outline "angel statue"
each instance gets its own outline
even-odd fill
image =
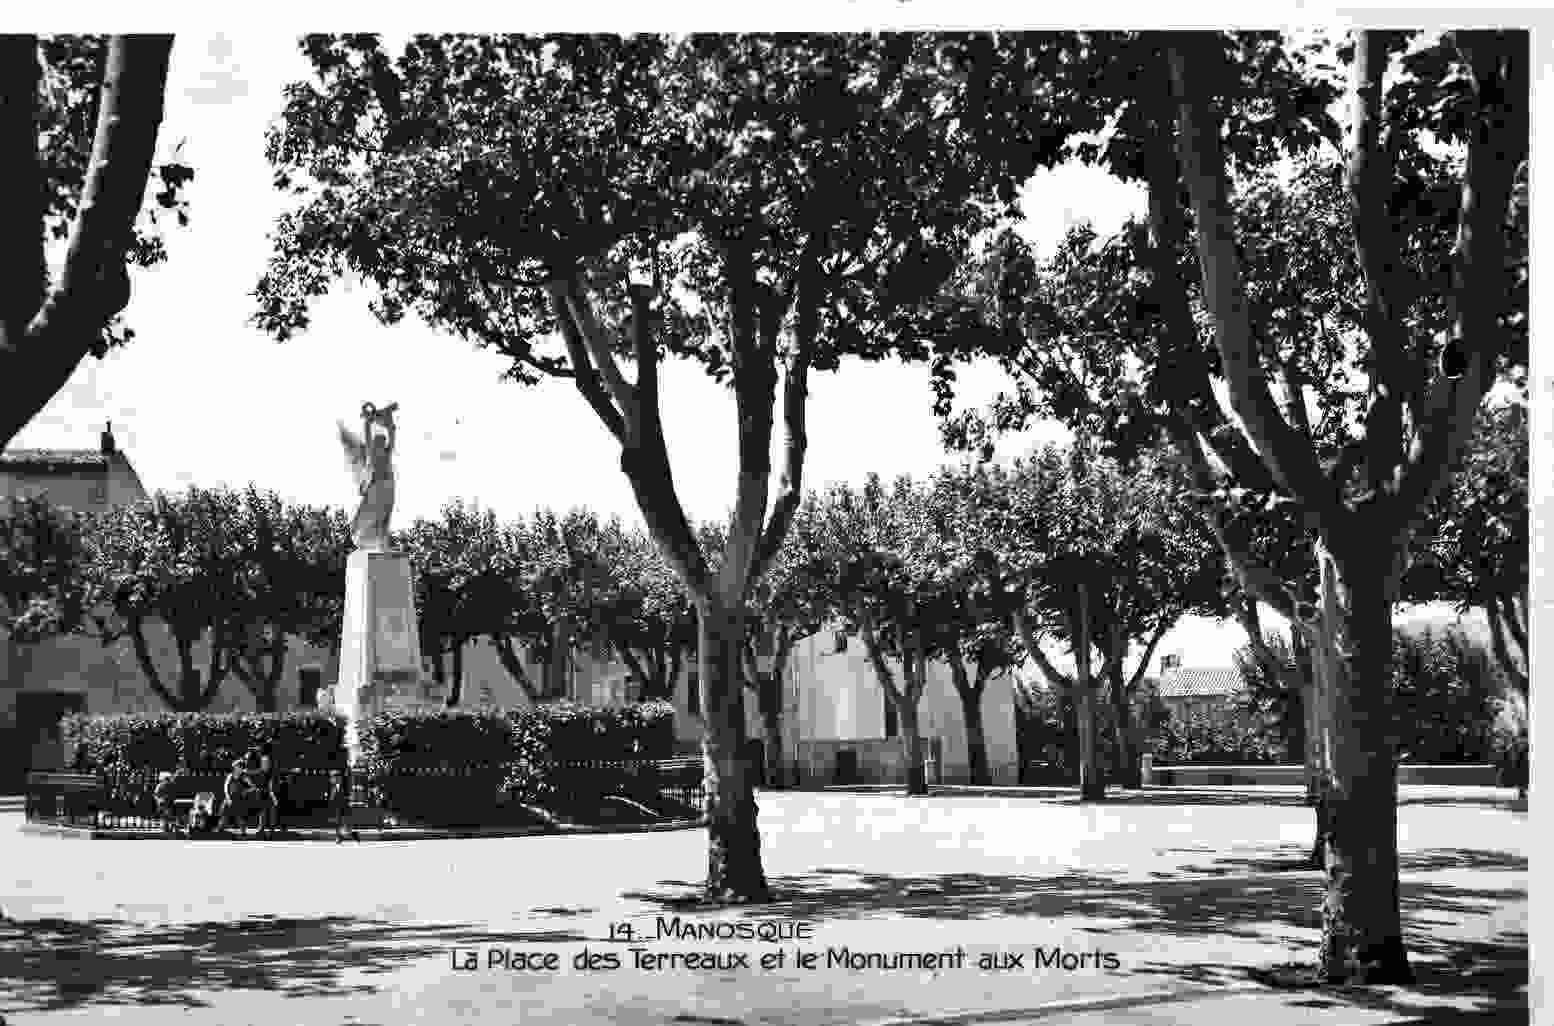
[[[381,409],[368,402],[362,405],[363,435],[357,436],[343,422],[339,424],[340,439],[345,451],[349,468],[354,476],[361,500],[352,521],[352,540],[357,550],[386,551],[389,547],[388,527],[394,501],[394,478],[392,460],[396,430],[392,417],[399,404],[391,403]]]

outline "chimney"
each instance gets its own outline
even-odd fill
[[[116,450],[116,443],[112,433],[112,426],[111,421],[108,421],[104,430],[101,434],[100,439],[101,450],[105,456],[113,454]]]

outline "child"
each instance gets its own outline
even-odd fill
[[[155,801],[158,814],[161,819],[163,832],[168,833],[175,832],[175,815],[173,799],[174,774],[169,771],[163,771],[158,774],[157,783],[154,792]]]
[[[187,826],[187,835],[192,837],[196,833],[205,833],[210,831],[215,823],[216,795],[211,792],[201,792],[195,795]]]
[[[348,778],[342,771],[335,770],[331,772],[330,783],[329,806],[335,822],[337,844],[343,842],[350,814],[350,790]],[[353,840],[360,841],[359,834],[354,829],[350,832]]]

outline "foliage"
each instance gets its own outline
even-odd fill
[[[84,576],[91,606],[102,604],[112,611],[115,628],[130,635],[138,661],[153,691],[174,710],[192,712],[207,706],[228,674],[235,671],[250,685],[261,705],[272,707],[289,636],[317,643],[338,638],[345,555],[348,548],[347,524],[339,511],[288,506],[272,493],[193,488],[181,495],[159,494],[149,507],[125,507],[95,515],[85,540]],[[145,625],[156,619],[168,625],[180,659],[173,688],[165,685],[144,637]],[[193,665],[193,646],[207,638],[211,660],[203,673]]]
[[[458,705],[462,649],[473,639],[483,636],[502,638],[513,634],[525,612],[525,593],[520,590],[521,550],[514,544],[511,532],[498,523],[492,511],[476,511],[457,501],[446,505],[437,520],[418,519],[396,536],[396,546],[410,558],[415,574],[415,599],[421,654],[431,659],[439,679],[444,675],[444,657],[451,653],[455,658],[455,678],[449,704]]]
[[[1528,595],[1531,540],[1528,499],[1529,473],[1529,427],[1525,396],[1481,409],[1460,470],[1426,515],[1425,526],[1416,540],[1412,564],[1404,582],[1404,594],[1416,601],[1448,600],[1463,608],[1483,608],[1489,620],[1494,654],[1501,669],[1525,694],[1528,686]]]
[[[1418,763],[1475,763],[1490,760],[1493,752],[1492,735],[1498,704],[1507,687],[1486,649],[1455,630],[1440,635],[1427,629],[1416,635],[1399,630],[1394,633],[1393,692],[1399,739],[1398,758]]]
[[[42,73],[38,86],[37,122],[39,167],[43,174],[46,203],[42,224],[48,240],[56,244],[67,239],[77,213],[87,175],[97,125],[107,38],[100,35],[47,35],[37,39]],[[152,167],[154,178],[133,226],[126,254],[129,264],[149,269],[167,260],[166,235],[169,226],[187,227],[191,213],[185,186],[194,179],[194,170],[183,158],[181,140],[164,161]],[[92,347],[92,355],[103,356],[108,350],[131,341],[135,334],[118,315],[110,320]]]
[[[360,725],[365,779],[387,808],[419,821],[461,824],[489,821],[504,798],[526,803],[543,803],[575,774],[565,763],[663,758],[673,747],[673,708],[664,703],[647,703],[621,708],[593,708],[562,702],[509,711],[493,710],[386,711]]]
[[[283,714],[230,714],[182,713],[92,715],[72,714],[62,719],[62,736],[68,749],[74,749],[74,767],[81,772],[108,770],[145,770],[226,771],[232,762],[254,749],[270,752],[278,768],[338,768],[344,766],[344,719],[332,713],[309,711]]]
[[[1151,745],[1154,755],[1160,764],[1215,764],[1236,765],[1281,763],[1291,758],[1285,747],[1269,737],[1258,725],[1241,722],[1236,704],[1229,700],[1219,713],[1194,710],[1185,719],[1173,716],[1161,728]]]
[[[12,500],[5,516],[0,518],[0,624],[6,636],[17,642],[35,642],[51,636],[81,629],[89,619],[82,572],[84,516],[66,513],[40,497],[25,497]]]
[[[1256,655],[1250,645],[1243,645],[1233,653],[1233,663],[1247,687],[1239,697],[1239,712],[1243,719],[1259,725],[1269,743],[1283,750],[1289,759],[1304,761],[1307,730],[1304,694],[1287,686],[1285,678],[1272,672]],[[1263,641],[1271,656],[1282,666],[1295,666],[1295,657],[1286,634],[1274,631],[1264,633]]]

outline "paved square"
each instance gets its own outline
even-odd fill
[[[391,1024],[452,1022],[831,1024],[877,1022],[1009,1009],[1039,1011],[1053,1002],[1170,994],[1245,982],[1243,969],[1312,957],[1319,930],[1319,875],[1289,868],[1310,842],[1311,814],[1288,788],[1153,791],[1105,806],[1081,807],[1067,797],[762,793],[765,868],[782,902],[750,910],[706,912],[681,907],[705,871],[705,832],[400,842],[340,846],[282,842],[82,841],[21,835],[17,813],[0,816],[0,1012],[9,1026],[114,1018],[124,1024],[225,1023]],[[1426,1000],[1428,1008],[1525,1010],[1527,823],[1498,790],[1406,788],[1400,815],[1404,914],[1423,984],[1411,996],[1368,996],[1367,1023]],[[807,939],[653,939],[677,915],[682,923],[755,923],[808,931]],[[721,955],[711,967],[644,967],[650,954]],[[815,953],[815,968],[795,967],[795,948]],[[574,964],[586,951],[596,957],[593,971]],[[597,956],[614,954],[622,967],[606,970]]]

